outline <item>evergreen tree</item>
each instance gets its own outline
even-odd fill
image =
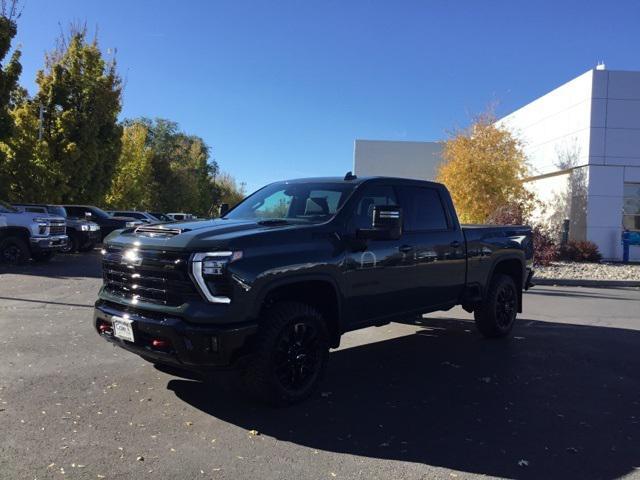
[[[117,119],[121,106],[121,81],[116,69],[115,61],[105,61],[96,39],[87,42],[87,30],[76,29],[59,40],[57,48],[46,56],[44,69],[37,73],[38,93],[30,100],[25,94],[16,95],[10,112],[14,127],[12,135],[6,139],[2,148],[6,155],[3,171],[7,172],[11,200],[44,201],[55,203],[101,203],[110,187],[120,152],[122,128]]]
[[[19,77],[22,69],[20,62],[20,50],[15,50],[5,65],[5,60],[11,49],[12,40],[17,33],[17,26],[16,21],[20,14],[17,1],[1,1],[0,6],[0,142],[5,142],[13,133],[13,120],[9,111],[13,94],[17,90]],[[7,152],[5,146],[0,146],[0,197],[8,198],[10,194],[10,181],[11,177],[7,163]]]

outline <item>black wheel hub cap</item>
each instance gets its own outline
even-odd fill
[[[498,326],[502,328],[508,328],[514,320],[517,312],[517,300],[515,290],[508,285],[505,285],[500,288],[497,293],[496,310],[496,315]]]
[[[276,348],[275,363],[275,373],[281,385],[286,389],[295,391],[304,389],[312,383],[320,368],[321,357],[317,331],[312,324],[298,322],[292,324],[282,333]]]
[[[13,263],[17,261],[20,257],[20,249],[15,245],[9,245],[2,253],[4,260],[10,263]]]

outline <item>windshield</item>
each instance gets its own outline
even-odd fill
[[[64,207],[60,206],[59,206],[49,205],[51,206],[47,206],[47,212],[52,215],[63,217],[67,218],[67,213]]]
[[[19,213],[17,212],[19,211],[9,204],[2,201],[0,201],[0,213]]]
[[[295,183],[279,182],[267,186],[247,198],[226,215],[224,219],[241,219],[263,221],[269,220],[300,221],[312,223],[324,222],[332,218],[354,189],[354,185],[347,183]]]
[[[97,207],[91,207],[91,208],[87,210],[94,216],[100,218],[106,219],[111,218],[111,215],[110,215],[105,211]]]

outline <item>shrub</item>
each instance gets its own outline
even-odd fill
[[[574,241],[570,240],[566,244],[561,246],[559,253],[560,259],[565,261],[586,262],[601,262],[602,257],[596,244],[589,241]]]
[[[524,219],[523,208],[519,203],[513,202],[498,208],[487,217],[486,223],[491,224],[517,225],[521,225],[526,223]]]
[[[553,240],[553,238],[546,230],[539,226],[533,226],[532,231],[534,262],[536,265],[547,266],[552,262],[558,260],[559,250],[557,245]],[[522,204],[512,202],[497,209],[491,214],[487,220],[487,224],[519,225],[527,224]]]
[[[551,236],[541,228],[538,226],[532,227],[532,235],[534,255],[534,262],[536,265],[545,266],[549,265],[552,261],[557,261],[559,257],[559,249],[557,244],[553,241]]]

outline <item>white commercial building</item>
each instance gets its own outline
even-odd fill
[[[526,183],[542,202],[543,208],[536,213],[539,221],[543,221],[558,229],[566,217],[570,220],[570,239],[589,240],[597,244],[605,259],[622,260],[621,234],[623,229],[640,230],[640,72],[606,70],[600,66],[574,79],[501,119],[498,123],[508,128],[522,140],[532,171]],[[438,159],[429,158],[427,167],[419,165],[415,154],[404,156],[407,147],[394,147],[406,143],[412,144],[410,151],[420,151],[416,144],[424,143],[426,150],[437,144],[430,142],[364,142],[357,140],[354,155],[354,173],[364,175],[391,175],[396,170],[396,176],[433,179]],[[631,248],[631,260],[640,260],[640,246]]]

